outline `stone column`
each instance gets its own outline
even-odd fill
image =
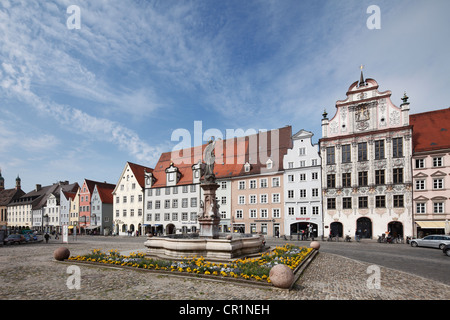
[[[200,214],[198,220],[200,225],[200,229],[199,236],[203,238],[208,238],[217,239],[219,236],[219,232],[220,216],[218,212],[218,206],[216,200],[216,191],[219,186],[220,185],[214,182],[212,183],[202,183],[201,187],[204,193],[204,200],[202,205],[201,203]]]

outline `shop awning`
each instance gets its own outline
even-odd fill
[[[90,226],[85,228],[86,230],[90,230],[98,228],[100,228],[100,226]]]
[[[416,222],[421,228],[428,229],[437,229],[441,228],[444,229],[445,227],[445,221],[416,221]]]

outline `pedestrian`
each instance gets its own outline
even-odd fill
[[[47,244],[48,242],[48,241],[50,237],[50,236],[47,232],[44,237],[46,241]]]
[[[358,243],[360,240],[360,235],[359,237],[360,233],[360,230],[356,230],[355,233],[355,238]]]

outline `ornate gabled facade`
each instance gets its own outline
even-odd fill
[[[322,179],[325,232],[329,234],[354,237],[357,231],[362,238],[375,238],[385,232],[404,237],[413,235],[411,156],[412,158],[412,127],[409,123],[409,105],[406,94],[400,107],[395,106],[390,99],[391,91],[379,92],[376,80],[364,78],[361,70],[361,79],[350,86],[347,93],[347,99],[336,102],[336,114],[329,120],[325,111],[322,121],[322,139],[320,139],[320,149],[322,161]]]

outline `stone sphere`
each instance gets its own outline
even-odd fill
[[[319,250],[320,248],[320,243],[317,241],[313,241],[310,243],[310,247],[316,250]]]
[[[276,287],[286,289],[290,288],[294,280],[294,274],[292,270],[287,265],[281,264],[279,264],[275,266],[270,270],[269,276],[271,283]]]
[[[226,239],[229,240],[233,239],[232,238],[232,236],[231,235],[227,235]]]
[[[54,258],[59,261],[62,261],[69,258],[70,257],[70,253],[69,249],[64,247],[59,247],[61,248],[57,248],[54,252]]]

